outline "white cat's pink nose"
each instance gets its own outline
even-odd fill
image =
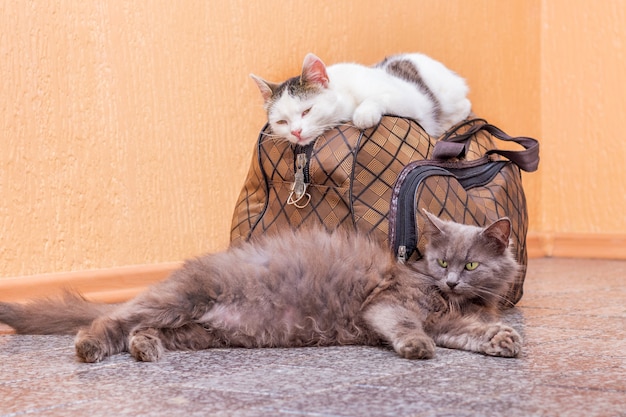
[[[301,135],[302,129],[297,129],[299,130],[293,130],[292,129],[291,134],[299,139],[301,139]]]

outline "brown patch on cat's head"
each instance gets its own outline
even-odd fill
[[[264,101],[264,109],[269,112],[273,104],[282,97],[285,92],[293,97],[307,98],[310,95],[319,93],[321,89],[319,84],[307,82],[300,76],[293,77],[280,84],[268,82],[257,76],[250,74],[251,77],[258,86]]]
[[[273,103],[281,97],[285,92],[294,97],[300,97],[304,98],[312,94],[316,94],[322,89],[328,87],[329,80],[325,65],[322,60],[310,52],[305,57],[303,63],[301,75],[287,79],[282,83],[273,83],[253,74],[249,75],[255,82],[261,93],[264,103],[264,107],[267,112]]]

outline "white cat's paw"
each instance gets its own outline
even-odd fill
[[[360,106],[355,109],[353,116],[353,123],[357,128],[362,129],[366,129],[374,126],[381,120],[382,116],[382,112],[378,105],[374,103],[363,102]]]
[[[522,337],[512,328],[502,324],[497,324],[490,328],[487,334],[488,341],[484,346],[483,352],[488,355],[506,357],[516,357],[520,353],[522,344]]]

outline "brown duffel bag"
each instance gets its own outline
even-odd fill
[[[521,299],[527,261],[525,242],[528,224],[526,203],[521,181],[520,168],[529,171],[537,170],[539,146],[535,139],[523,137],[513,138],[482,119],[471,118],[455,126],[440,138],[432,138],[413,120],[386,115],[377,126],[363,131],[349,124],[338,126],[328,131],[306,146],[298,146],[284,140],[272,140],[268,125],[260,133],[247,177],[233,213],[231,229],[231,244],[246,240],[255,235],[288,227],[297,228],[303,225],[322,224],[329,230],[341,227],[355,229],[370,233],[394,251],[399,260],[420,258],[424,243],[419,231],[424,223],[419,209],[424,208],[442,218],[481,226],[505,216],[512,221],[512,238],[517,259],[523,267],[514,285],[510,290],[505,304],[512,305]],[[525,148],[520,151],[498,150],[493,138],[516,142]]]

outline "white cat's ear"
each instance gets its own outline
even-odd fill
[[[258,87],[265,103],[267,103],[272,96],[274,92],[278,86],[278,84],[272,83],[265,80],[253,74],[250,74],[250,77],[254,80]]]
[[[310,53],[305,56],[303,64],[301,78],[307,82],[318,84],[325,88],[328,86],[329,80],[325,65],[322,60],[312,53]]]
[[[511,232],[511,223],[508,218],[504,217],[496,221],[482,231],[483,235],[495,243],[498,248],[502,250],[506,249],[509,245],[510,236]]]
[[[422,211],[426,220],[425,225],[426,229],[425,230],[426,234],[443,233],[444,226],[444,222],[434,215],[426,210],[427,209],[422,208]]]

